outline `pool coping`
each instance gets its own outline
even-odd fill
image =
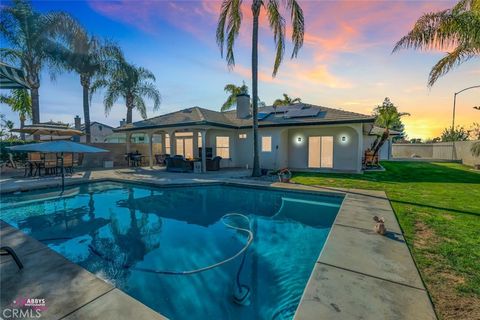
[[[386,194],[382,191],[334,188],[230,178],[219,178],[199,181],[195,180],[174,183],[168,182],[144,181],[135,177],[125,178],[111,176],[77,181],[70,180],[67,186],[73,186],[88,183],[106,182],[133,183],[157,187],[176,187],[210,185],[227,185],[244,187],[263,188],[274,190],[284,189],[295,192],[305,192],[337,197],[344,196],[343,201],[324,245],[315,264],[293,319],[361,319],[381,318],[404,319],[437,319],[431,301],[408,248],[397,220]],[[374,215],[382,216],[389,231],[386,236],[377,235],[373,230],[374,223],[372,219]],[[52,188],[52,184],[31,186],[28,191]]]

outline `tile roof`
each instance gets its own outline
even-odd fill
[[[298,103],[290,106],[278,108],[275,114],[272,106],[260,107],[258,112],[263,114],[263,118],[259,122],[259,127],[280,126],[296,126],[322,124],[365,122],[373,122],[375,117],[357,113],[331,108],[302,103]],[[247,128],[252,126],[252,116],[242,119],[237,118],[236,110],[221,112],[211,110],[198,107],[193,107],[162,115],[141,121],[135,122],[130,125],[117,128],[114,131],[126,131],[151,128],[174,127],[193,125],[206,125],[231,128]],[[288,113],[289,107],[296,112],[295,117],[288,117]],[[305,110],[305,112],[311,116],[298,117],[298,114],[304,112],[296,110]],[[318,112],[311,110],[315,108]]]

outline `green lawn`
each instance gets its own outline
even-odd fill
[[[383,162],[386,172],[371,172],[363,174],[343,174],[295,173],[293,179],[296,183],[336,187],[384,190],[387,195],[404,231],[406,239],[433,299],[437,311],[441,318],[449,318],[480,319],[480,174],[463,165],[450,163],[402,162]]]

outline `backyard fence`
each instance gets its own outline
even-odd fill
[[[82,168],[94,168],[103,167],[103,161],[113,161],[114,167],[124,167],[128,165],[125,159],[126,147],[126,143],[96,143],[89,145],[110,151],[107,153],[89,154],[85,154],[82,163]],[[138,152],[145,156],[145,160],[147,164],[149,160],[149,144],[130,143],[130,152]],[[161,153],[161,143],[153,143],[153,155]]]
[[[458,141],[453,144],[452,142],[445,142],[426,144],[407,144],[397,143],[392,145],[392,157],[395,159],[418,158],[429,160],[459,160],[466,165],[473,166],[480,163],[480,157],[474,157],[471,152],[471,148],[475,142],[479,142],[479,140],[476,141]]]

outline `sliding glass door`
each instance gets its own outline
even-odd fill
[[[333,168],[333,136],[310,136],[308,139],[308,168]]]

